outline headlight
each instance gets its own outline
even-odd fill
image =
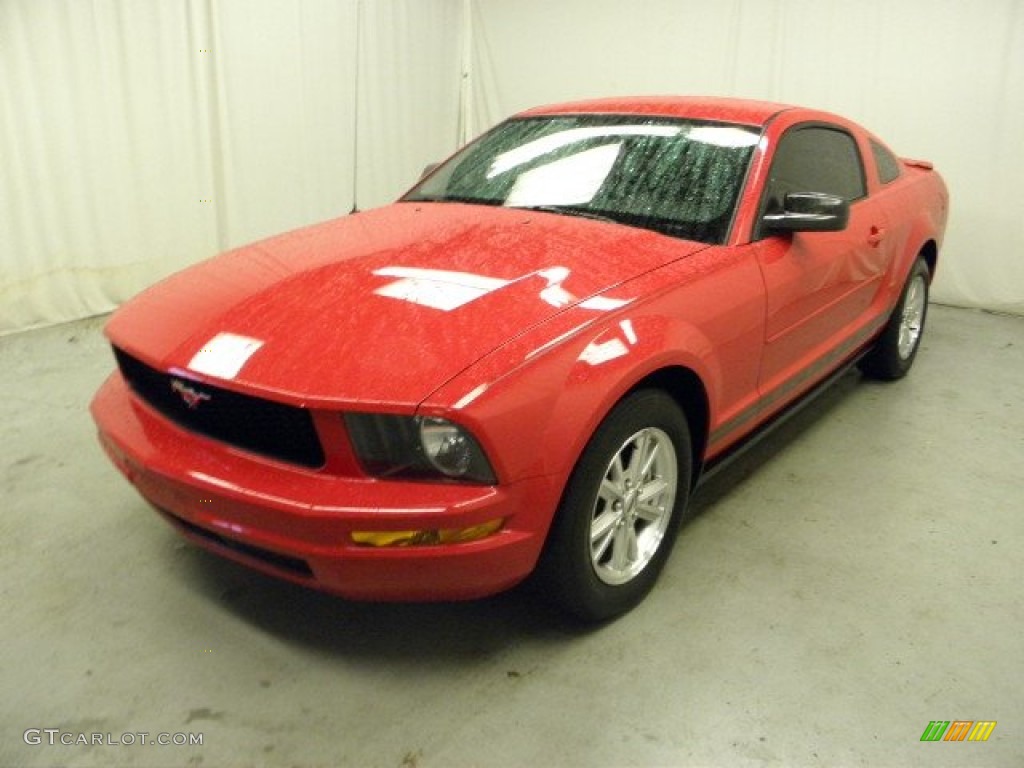
[[[477,441],[466,429],[446,419],[431,417],[349,413],[343,416],[356,453],[365,470],[372,475],[421,479],[450,479],[492,485],[496,480],[492,469]]]

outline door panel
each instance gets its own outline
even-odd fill
[[[759,243],[758,257],[767,291],[766,339],[760,378],[761,392],[767,394],[807,369],[852,334],[867,311],[879,287],[888,262],[885,234],[886,222],[879,206],[872,200],[865,198],[852,205],[848,227],[841,232],[799,233],[792,236],[769,237]]]
[[[837,232],[802,232],[780,235],[758,230],[758,258],[766,288],[766,336],[759,381],[763,402],[775,403],[790,399],[828,373],[835,360],[835,350],[856,332],[883,280],[887,262],[886,222],[882,208],[868,196],[863,161],[855,138],[840,126],[825,123],[806,123],[793,126],[783,133],[774,152],[759,211],[761,215],[784,212],[788,193],[824,193],[840,197],[851,203],[847,228]]]

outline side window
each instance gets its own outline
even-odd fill
[[[898,161],[891,151],[876,141],[871,141],[871,147],[879,178],[882,184],[888,184],[900,176],[900,166]]]
[[[781,139],[772,163],[763,213],[777,213],[782,211],[785,195],[792,192],[816,192],[836,195],[850,201],[865,197],[866,190],[860,154],[852,137],[842,130],[818,126],[792,128]]]

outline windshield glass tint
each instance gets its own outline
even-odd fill
[[[606,219],[707,243],[723,243],[732,220],[734,208],[759,131],[753,127],[630,116],[580,115],[523,118],[506,121],[461,151],[405,196],[404,201],[446,201],[538,209],[569,215]]]

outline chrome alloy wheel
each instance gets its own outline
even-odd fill
[[[638,575],[656,554],[671,519],[678,486],[678,471],[676,451],[669,436],[661,429],[650,427],[636,432],[621,445],[606,468],[592,512],[590,530],[590,549],[591,563],[598,578],[607,585],[623,585]]]
[[[904,360],[908,359],[912,354],[918,343],[922,332],[927,294],[927,288],[924,276],[917,274],[908,287],[901,316],[897,346],[899,357]]]

